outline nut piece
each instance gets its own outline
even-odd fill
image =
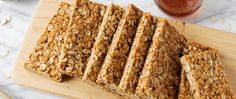
[[[27,60],[24,65],[25,65],[25,69],[47,76],[56,81],[62,81],[62,76],[59,72],[57,68],[58,63],[59,59],[59,55],[62,49],[61,50],[62,43],[63,45],[65,34],[66,36],[66,31],[68,26],[71,14],[71,13],[73,10],[74,6],[71,5],[66,3],[61,3],[57,12],[53,17],[49,23],[46,29],[42,35],[37,42],[37,44],[34,48],[32,52]],[[61,11],[65,11],[65,13],[61,14],[58,13]],[[61,37],[59,41],[58,37]]]
[[[214,51],[210,50],[212,51],[207,51],[199,53],[194,54],[186,55],[181,58],[181,63],[186,74],[190,87],[191,90],[192,88],[195,92],[193,97],[197,99],[201,98],[202,99],[215,99],[219,98],[224,99],[234,99],[235,97],[229,84],[228,78],[221,63],[219,59],[218,51]]]
[[[113,36],[115,33],[118,27],[118,25],[120,21],[124,11],[123,8],[120,7],[116,5],[112,4],[111,4],[107,9],[105,14],[99,31],[96,40],[92,49],[91,55],[88,61],[85,72],[84,73],[83,80],[88,80],[92,82],[95,82],[97,78],[97,76],[99,72],[106,55],[109,47],[112,40]]]
[[[181,53],[183,48],[186,41],[185,37],[177,32],[177,30],[166,21],[168,20],[160,18],[158,21],[156,30],[152,41],[153,41],[148,53],[142,72],[142,73],[139,79],[138,85],[136,89],[136,94],[141,97],[144,98],[159,98],[174,99],[178,97],[178,90],[180,82],[180,78],[179,75],[180,71],[179,58],[181,57]]]
[[[77,0],[77,1],[68,29],[66,38],[64,43],[62,47],[63,47],[62,53],[60,56],[60,63],[58,66],[59,71],[63,74],[66,74],[71,76],[75,76],[82,77],[86,66],[87,61],[91,53],[91,51],[98,33],[99,28],[102,22],[104,11],[105,13],[105,6],[104,6],[100,4],[91,2],[87,0]]]
[[[128,58],[128,57],[132,43],[135,36],[137,27],[140,19],[142,15],[142,11],[141,11],[136,7],[134,5],[130,4],[126,10],[124,14],[116,32],[114,36],[110,47],[108,51],[107,55],[100,71],[96,82],[103,85],[110,90],[116,89],[116,88],[118,85],[122,76],[125,65]]]
[[[152,37],[154,33],[156,26],[156,19],[153,19],[152,15],[149,13],[144,13],[139,23],[139,24],[134,41],[132,45],[130,53],[126,64],[122,78],[119,84],[119,89],[121,89],[123,91],[131,93],[134,93],[138,81],[139,75],[143,67],[148,51],[152,41]]]

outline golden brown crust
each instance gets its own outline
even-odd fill
[[[153,37],[153,41],[148,53],[148,55],[146,59],[142,73],[139,79],[138,85],[136,89],[136,95],[137,93],[140,97],[147,98],[177,98],[178,96],[178,91],[180,80],[180,67],[179,58],[181,57],[181,53],[183,48],[186,41],[185,37],[177,32],[177,31],[173,26],[169,25],[169,24],[166,19],[159,19],[158,22],[156,31]]]
[[[138,81],[139,75],[143,67],[148,51],[152,41],[152,37],[154,33],[156,25],[155,22],[156,21],[150,13],[144,13],[140,21],[133,44],[132,45],[130,53],[126,64],[122,78],[119,84],[119,89],[126,92],[133,93],[134,93]]]
[[[97,78],[97,76],[99,72],[106,55],[109,47],[111,43],[113,36],[115,33],[124,11],[124,9],[116,5],[113,5],[113,4],[108,7],[104,16],[102,24],[100,28],[99,32],[92,50],[91,55],[88,61],[85,72],[83,78],[83,80],[87,80],[93,82],[95,82]]]
[[[186,55],[191,54],[198,53],[210,50],[216,50],[216,49],[206,46],[196,42],[191,41],[187,41],[187,42],[184,48],[183,54]]]
[[[50,21],[46,29],[42,35],[37,42],[37,44],[34,49],[30,55],[28,60],[25,63],[25,69],[44,75],[56,81],[62,81],[62,74],[58,72],[58,69],[56,68],[59,62],[59,55],[61,51],[61,47],[64,41],[64,38],[66,34],[66,32],[74,6],[70,5],[66,3],[61,3],[57,12]]]
[[[231,87],[230,87],[228,79],[223,67],[219,59],[218,52],[216,51],[207,51],[199,53],[186,55],[181,58],[181,63],[185,72],[186,72],[188,81],[190,84],[190,88],[191,88],[196,91],[194,95],[195,98],[201,98],[203,99],[208,98],[213,99],[218,98],[225,99],[233,99],[234,97]]]
[[[113,38],[111,45],[109,49],[106,57],[99,74],[98,76],[97,83],[102,84],[110,89],[112,89],[118,86],[119,83],[122,75],[123,74],[123,70],[129,54],[131,45],[132,45],[133,39],[135,35],[137,26],[138,26],[139,20],[142,15],[142,12],[137,8],[133,5],[129,5],[127,10],[125,12],[120,23],[116,32]]]
[[[77,76],[82,77],[86,66],[87,61],[91,53],[92,48],[95,41],[95,39],[98,33],[99,28],[102,22],[104,12],[106,7],[103,5],[96,3],[91,2],[87,0],[77,0],[77,5],[74,10],[73,13],[68,29],[68,33],[66,37],[65,42],[62,47],[63,47],[62,54],[61,52],[60,59],[60,64],[58,65],[58,69],[59,69],[61,73],[66,74],[72,76]]]

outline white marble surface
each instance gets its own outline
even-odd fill
[[[0,26],[0,53],[2,51],[9,50],[9,54],[5,57],[0,57],[0,89],[4,91],[15,99],[59,99],[63,97],[53,95],[48,93],[42,92],[35,90],[21,87],[8,78],[13,68],[13,63],[15,59],[17,53],[21,45],[22,40],[23,40],[29,24],[36,7],[38,0],[16,0],[12,1],[11,1],[4,4],[0,4],[0,18],[8,14],[12,18],[9,25]],[[236,33],[236,0],[204,0],[203,6],[194,14],[188,17],[182,18],[176,18],[174,19],[182,20],[187,22],[196,24],[213,28],[225,31]],[[144,10],[150,12],[155,15],[164,17],[169,18],[174,18],[170,17],[159,10],[154,3],[154,0],[113,0],[112,2],[126,6],[129,3],[133,3]],[[111,0],[93,0],[100,2],[107,3]],[[215,16],[216,22],[212,22],[210,19],[211,16]]]

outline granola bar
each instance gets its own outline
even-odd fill
[[[190,88],[191,88],[195,91],[194,96],[194,98],[201,99],[233,99],[235,98],[229,83],[227,76],[221,63],[219,59],[218,52],[219,51],[207,51],[199,53],[186,55],[181,58],[181,63],[185,72],[186,72],[186,75],[189,82]]]
[[[95,39],[98,33],[99,28],[102,22],[103,16],[105,12],[106,7],[103,5],[85,0],[77,0],[75,8],[73,12],[71,20],[68,29],[68,33],[66,37],[62,52],[60,56],[60,63],[58,67],[61,73],[66,74],[71,76],[82,77],[86,66],[87,61],[91,53],[91,50],[95,41]]]
[[[181,99],[194,99],[193,94],[194,96],[195,91],[192,89],[190,89],[190,86],[188,81],[186,75],[185,71],[182,68],[181,73],[181,79],[179,91],[179,95],[178,98]],[[189,41],[187,41],[187,43],[184,48],[183,54],[186,55],[194,54],[206,51],[208,51],[213,50],[211,51],[216,51],[216,49],[206,46],[203,45],[195,42]]]
[[[119,83],[123,73],[123,70],[125,66],[130,50],[133,40],[133,39],[135,36],[137,27],[140,19],[142,15],[142,10],[141,12],[138,8],[131,4],[129,4],[128,7],[124,13],[124,14],[122,17],[122,19],[114,36],[110,47],[108,51],[107,55],[100,71],[96,82],[99,84],[105,85],[103,86],[109,89],[107,90],[112,90],[116,87],[117,87]]]
[[[132,47],[125,67],[123,75],[118,88],[126,92],[129,92],[134,93],[135,89],[136,88],[139,76],[139,74],[141,71],[143,67],[148,51],[152,41],[152,37],[154,33],[156,27],[155,24],[156,19],[154,19],[150,13],[144,13],[140,21]]]
[[[180,82],[180,66],[179,59],[181,56],[182,51],[186,40],[184,36],[178,33],[176,29],[168,23],[166,19],[161,19],[160,17],[157,24],[157,28],[153,37],[152,44],[150,48],[143,68],[142,73],[139,79],[138,85],[136,88],[136,94],[141,97],[146,98],[158,98],[162,99],[166,98],[169,99],[178,98],[178,90]]]
[[[69,23],[70,17],[74,8],[75,7],[71,5],[66,3],[61,3],[57,12],[50,21],[46,29],[42,35],[37,42],[36,46],[35,47],[27,60],[24,65],[25,65],[25,69],[44,75],[56,81],[62,81],[62,74],[58,72],[57,66],[58,64],[59,59],[59,55],[61,51],[61,47],[64,41],[64,36],[65,38],[67,28]]]
[[[183,53],[184,55],[188,55],[191,54],[198,53],[210,50],[216,50],[216,49],[206,46],[203,45],[196,42],[191,41],[187,41],[187,42],[184,48]]]
[[[124,10],[124,9],[116,5],[113,4],[108,7],[104,16],[103,21],[101,26],[97,37],[94,45],[92,49],[91,56],[90,56],[87,64],[86,69],[84,73],[83,80],[87,80],[93,82],[95,82],[97,78],[97,76],[99,72],[106,55],[109,47],[112,40],[113,36],[115,33],[118,27],[118,25],[122,17]]]

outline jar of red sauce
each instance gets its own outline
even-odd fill
[[[177,16],[184,16],[192,14],[194,12],[200,8],[203,2],[203,0],[155,0],[155,1],[159,7],[160,8],[166,13],[170,15]]]

